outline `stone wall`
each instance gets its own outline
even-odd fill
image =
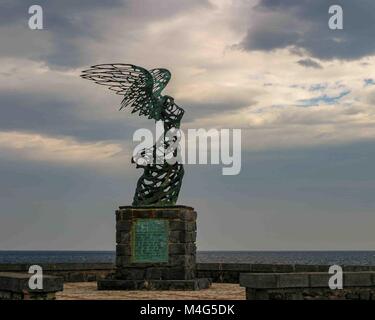
[[[63,278],[65,282],[83,282],[96,281],[104,278],[114,270],[114,265],[110,263],[67,263],[45,264],[41,263],[43,264],[39,264],[42,268],[45,274],[50,275],[59,276]],[[27,272],[31,264],[0,264],[0,272],[16,272],[23,273]]]
[[[246,299],[249,300],[375,300],[375,288],[349,287],[342,290],[333,290],[326,288],[286,288],[262,290],[255,290],[247,288],[246,291]]]
[[[263,273],[253,273],[241,274],[240,279],[240,285],[246,288],[246,299],[249,300],[375,300],[375,272],[344,272],[343,277],[343,289],[329,289],[329,278],[333,275],[323,272],[305,272],[303,273],[286,273],[269,274]]]
[[[212,278],[213,282],[224,283],[239,283],[239,277],[240,273],[280,273],[303,272],[328,272],[329,265],[301,265],[261,264],[220,263],[219,263],[197,263],[197,278]],[[110,263],[58,263],[56,264],[40,264],[46,274],[60,276],[64,278],[65,282],[77,282],[96,281],[104,278],[109,274],[114,272],[115,265]],[[0,264],[0,272],[27,272],[30,264]],[[343,266],[343,270],[348,272],[375,271],[375,266]]]
[[[205,277],[210,278],[217,283],[239,283],[239,278],[241,273],[282,273],[305,272],[322,272],[327,273],[330,266],[326,265],[309,265],[287,264],[255,264],[233,263],[197,263],[197,271],[198,277]],[[375,266],[342,266],[344,272],[375,271]]]

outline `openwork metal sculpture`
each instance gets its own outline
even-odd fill
[[[141,164],[133,157],[132,162],[137,164],[137,168],[142,167],[144,171],[138,182],[133,201],[133,206],[166,206],[175,205],[178,197],[181,186],[184,173],[183,164],[176,162],[172,165],[165,160],[170,155],[176,156],[178,149],[174,147],[177,137],[167,137],[166,133],[170,130],[179,129],[184,110],[175,104],[173,98],[169,96],[160,94],[166,86],[171,78],[171,73],[166,69],[153,69],[149,71],[141,67],[128,64],[102,64],[93,66],[89,69],[82,72],[82,78],[91,80],[98,84],[107,86],[111,90],[124,97],[121,103],[120,110],[127,107],[132,108],[132,113],[138,112],[140,116],[145,116],[156,121],[163,121],[164,129],[163,144],[161,149],[159,143],[154,144],[152,148],[142,150],[136,157],[140,157],[147,158],[147,155],[152,155],[154,160],[145,164]],[[162,153],[163,161],[157,161]]]

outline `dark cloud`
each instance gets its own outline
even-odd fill
[[[82,105],[67,99],[46,95],[14,93],[1,93],[0,108],[1,115],[0,120],[0,131],[24,131],[56,136],[71,136],[78,140],[86,140],[90,141],[105,140],[119,140],[130,139],[135,129],[142,121],[135,122],[123,112],[118,111],[114,108],[113,113],[119,112],[118,118],[108,120],[87,116],[83,117],[79,116]]]
[[[33,31],[28,28],[28,20],[30,16],[28,12],[29,7],[36,2],[32,0],[9,0],[4,2],[0,12],[0,26],[7,26],[2,31],[2,47],[7,49],[0,52],[0,56],[22,57],[46,62],[49,66],[60,67],[77,67],[85,62],[86,42],[89,38],[94,41],[102,41],[103,37],[111,37],[105,31],[112,18],[121,13],[124,21],[124,40],[132,31],[131,26],[135,28],[143,28],[148,23],[156,20],[169,19],[176,15],[198,7],[210,8],[209,0],[167,0],[157,3],[152,0],[110,0],[106,1],[98,0],[84,0],[80,1],[70,0],[41,0],[36,3],[43,8],[44,18],[44,30]],[[32,46],[37,38],[39,47],[32,50],[20,50],[21,42],[25,46]]]
[[[301,49],[307,51],[311,56],[321,59],[339,59],[352,60],[375,54],[375,43],[373,39],[375,32],[375,2],[371,0],[354,1],[350,0],[340,0],[330,3],[325,0],[261,0],[252,12],[251,21],[254,22],[240,45],[244,50],[261,50],[265,51],[288,47],[295,50]],[[334,4],[341,5],[344,12],[344,30],[329,30],[328,25],[329,17],[328,8]]]
[[[370,86],[375,85],[375,83],[374,79],[368,78],[369,79],[364,79],[365,86]]]
[[[82,63],[83,59],[83,48],[80,44],[80,39],[98,39],[99,34],[98,30],[95,26],[96,21],[93,14],[99,11],[119,7],[124,5],[124,1],[120,0],[111,0],[107,1],[95,0],[86,0],[80,1],[68,0],[64,1],[54,0],[43,0],[36,2],[43,8],[43,22],[44,30],[30,30],[28,27],[28,22],[30,15],[28,12],[30,6],[36,4],[34,0],[14,0],[7,1],[0,11],[0,26],[5,26],[8,28],[2,30],[3,45],[6,47],[6,51],[0,52],[1,56],[13,56],[43,61],[52,66],[63,67],[75,67]],[[32,47],[31,50],[20,50],[20,43],[27,47]],[[32,45],[36,40],[38,44],[38,48]],[[12,36],[7,36],[8,32]]]
[[[126,6],[126,2],[122,0],[110,0],[106,1],[96,0],[81,0],[83,1],[67,0],[62,1],[56,0],[41,0],[36,2],[32,0],[13,0],[6,3],[0,12],[0,26],[14,27],[21,26],[28,30],[28,22],[30,15],[28,12],[29,6],[37,4],[43,8],[43,15],[44,29],[53,34],[56,42],[63,40],[68,37],[84,37],[86,36],[95,37],[97,29],[94,25],[99,22],[94,20],[93,13]],[[30,36],[33,36],[33,31],[30,31]]]
[[[323,147],[311,149],[255,152],[244,152],[241,175],[232,177],[220,175],[221,166],[186,166],[186,173],[179,203],[194,206],[200,216],[198,243],[200,250],[301,249],[367,249],[373,241],[375,174],[373,167],[375,147],[373,142],[336,147]],[[113,250],[114,222],[113,212],[120,205],[130,204],[137,179],[142,172],[134,168],[114,174],[104,173],[81,166],[73,168],[60,167],[41,163],[26,162],[21,159],[0,160],[0,200],[2,213],[0,221],[0,241],[3,249],[47,249],[51,250],[68,249],[85,250],[106,249]],[[319,238],[315,235],[319,228]],[[124,167],[132,166],[124,163]]]
[[[89,109],[81,103],[67,97],[55,96],[38,92],[28,93],[0,92],[0,110],[1,114],[0,121],[0,131],[23,131],[37,133],[54,136],[71,136],[78,140],[86,141],[109,140],[127,140],[131,138],[135,130],[140,127],[147,127],[153,130],[154,121],[142,117],[138,117],[128,111],[118,111],[118,106],[109,104],[109,111],[114,115],[109,119],[104,119],[96,117],[90,117],[90,114],[81,115],[82,110]],[[238,99],[237,100],[192,102],[188,100],[175,101],[175,102],[187,111],[184,117],[184,122],[187,122],[214,114],[225,112],[229,110],[236,110],[254,104],[254,102]],[[116,95],[114,99],[116,104]]]
[[[321,69],[322,69],[322,66],[317,62],[309,58],[305,58],[307,59],[302,59],[297,62],[300,65],[308,68]]]
[[[230,111],[233,111],[249,106],[253,105],[257,102],[248,100],[234,99],[229,101],[221,99],[221,101],[209,100],[198,102],[193,102],[186,100],[176,101],[176,103],[182,107],[187,111],[184,116],[184,121],[190,121],[204,117],[206,117],[211,114],[218,114]]]

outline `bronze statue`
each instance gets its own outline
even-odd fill
[[[156,161],[160,151],[160,145],[156,144],[150,149],[142,150],[138,156],[147,157],[147,155],[152,155],[153,162],[142,165],[132,157],[132,163],[137,162],[137,167],[142,167],[144,170],[143,174],[138,181],[133,201],[133,206],[168,206],[175,205],[178,197],[181,186],[184,173],[183,165],[177,161],[173,164],[168,163],[165,159],[168,153],[176,156],[177,150],[174,146],[178,138],[175,136],[171,138],[165,135],[170,130],[179,129],[184,110],[175,104],[172,97],[160,94],[166,86],[171,78],[171,73],[166,69],[153,69],[149,71],[141,67],[128,64],[101,64],[93,66],[89,69],[82,72],[82,78],[91,80],[100,85],[105,85],[118,94],[124,96],[121,105],[120,110],[126,107],[132,108],[132,113],[138,113],[156,121],[163,121],[164,128],[163,147],[163,161]]]

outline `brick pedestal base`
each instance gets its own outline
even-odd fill
[[[98,281],[98,290],[197,290],[207,288],[211,285],[210,279],[196,279],[196,221],[197,215],[193,208],[184,206],[153,208],[148,207],[142,208],[129,206],[120,208],[116,213],[116,271],[106,279]]]

